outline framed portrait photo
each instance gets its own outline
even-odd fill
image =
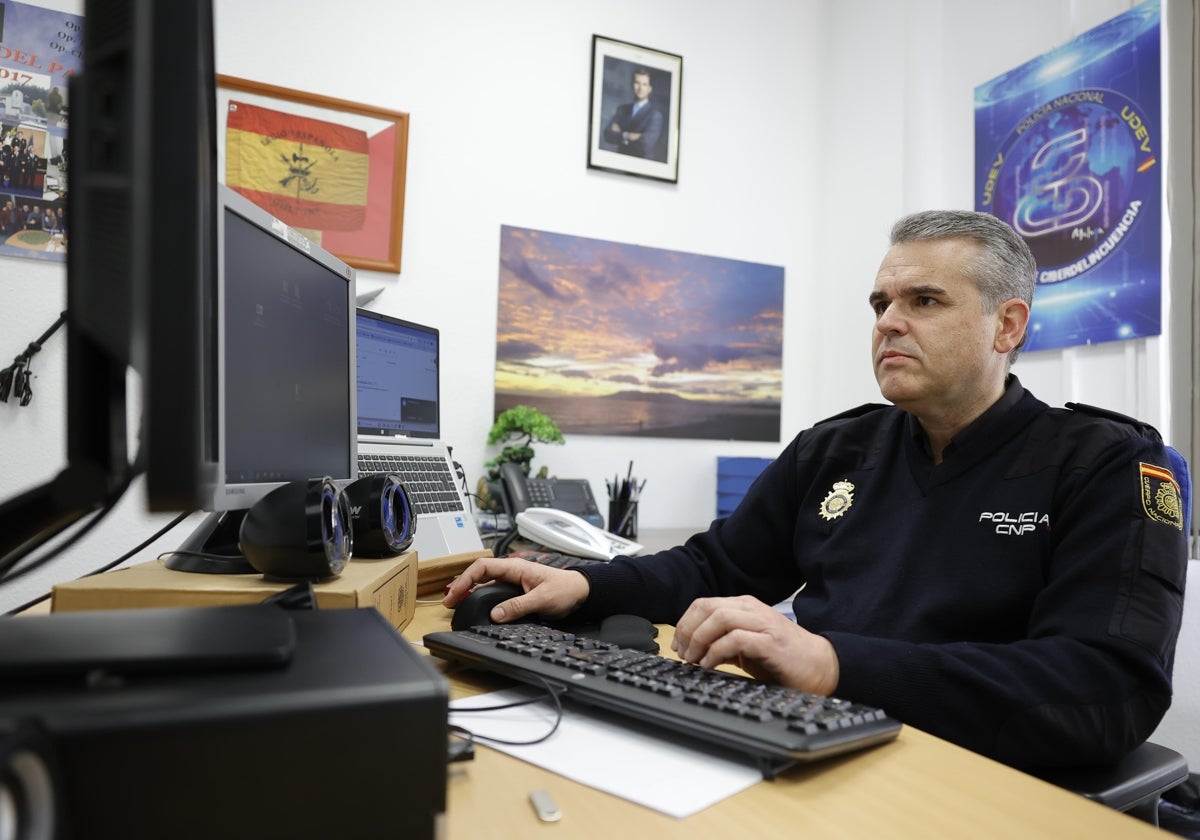
[[[218,115],[223,127],[218,140],[218,163],[226,184],[356,268],[400,273],[409,114],[218,74]]]
[[[676,183],[678,179],[682,74],[682,56],[595,35],[593,39],[589,129],[588,167]]]

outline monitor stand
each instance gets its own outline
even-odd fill
[[[175,552],[168,554],[163,561],[165,567],[177,571],[211,574],[256,574],[257,570],[248,562],[239,547],[239,534],[242,522],[248,511],[238,510],[210,513]]]

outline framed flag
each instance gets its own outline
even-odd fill
[[[356,268],[400,273],[409,114],[218,74],[218,112],[224,119],[224,131],[219,133],[219,164],[226,184]]]

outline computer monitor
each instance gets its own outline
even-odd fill
[[[0,581],[18,561],[85,516],[115,503],[135,476],[144,474],[150,511],[243,511],[276,486],[298,478],[328,477],[345,482],[355,477],[354,271],[218,183],[216,96],[212,0],[87,0],[81,71],[71,83],[68,141],[67,465],[54,479],[0,504]],[[204,551],[219,542],[236,554],[236,516],[216,515],[188,543]],[[141,400],[129,400],[125,385],[130,367],[140,378]],[[137,430],[137,456],[131,460],[126,442],[131,428]],[[141,404],[140,418],[128,418],[129,405]]]
[[[216,249],[216,119],[211,0],[89,0],[85,5],[82,69],[70,83],[66,197],[68,217],[66,428],[67,465],[56,477],[0,505],[0,576],[32,551],[90,513],[114,504],[137,473],[147,473],[148,505],[153,510],[187,510],[200,504],[211,451],[204,418],[207,316]],[[142,391],[137,462],[130,463],[127,441],[129,426],[126,378],[130,366],[139,373]]]
[[[245,511],[273,489],[288,483],[326,476],[343,485],[356,478],[355,274],[352,268],[230,188],[221,185],[218,192],[216,315],[211,326],[214,352],[205,410],[217,430],[214,468],[202,506],[213,513],[165,563],[170,568],[189,571],[250,572],[238,548],[238,534]]]

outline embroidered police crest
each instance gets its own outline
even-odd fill
[[[1183,530],[1183,513],[1180,487],[1173,474],[1169,469],[1146,463],[1139,463],[1142,506],[1149,519]]]
[[[841,480],[834,483],[833,487],[823,500],[820,506],[820,516],[827,521],[842,517],[853,503],[854,484],[845,480]]]

